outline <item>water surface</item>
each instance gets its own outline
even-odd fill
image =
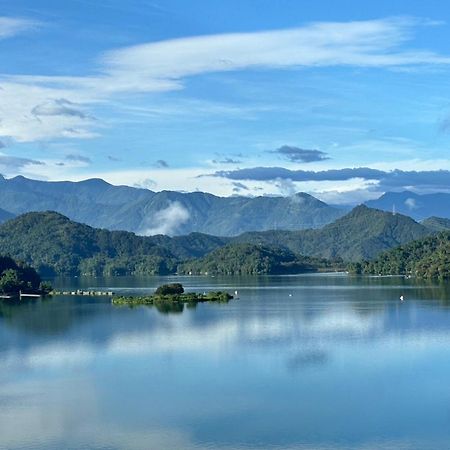
[[[226,304],[203,304],[177,311],[159,311],[153,307],[113,307],[108,298],[62,297],[13,305],[0,302],[0,449],[122,449],[126,450],[281,449],[447,449],[450,438],[450,288],[445,285],[429,285],[399,278],[356,278],[338,274],[283,277],[238,278],[182,277],[169,279],[182,282],[189,290],[238,290],[239,299]],[[150,292],[167,279],[150,278],[80,279],[56,279],[56,287],[112,289],[116,292]]]

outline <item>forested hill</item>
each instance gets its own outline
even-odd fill
[[[442,233],[418,240],[409,243],[381,254],[375,260],[361,264],[354,265],[353,270],[359,273],[389,275],[409,274],[420,278],[450,279],[450,232],[442,232]]]
[[[223,238],[197,233],[172,238],[167,236],[142,237],[129,232],[98,229],[72,221],[56,212],[28,213],[0,225],[0,254],[8,254],[33,266],[43,275],[59,274],[72,275],[84,274],[95,275],[156,274],[174,273],[182,262],[202,257],[215,250],[228,244],[251,244],[268,248],[272,252],[281,251],[294,254],[297,262],[300,254],[334,260],[355,261],[373,258],[383,251],[430,234],[430,230],[407,217],[375,210],[360,206],[332,224],[326,226],[319,230],[287,231],[273,231],[254,233],[247,233],[235,238]],[[221,257],[222,253],[218,252],[201,262],[209,265],[213,259]],[[257,257],[255,252],[250,259],[266,257],[261,253]]]
[[[59,274],[76,275],[82,273],[95,275],[99,274],[152,273],[162,274],[175,272],[178,260],[201,256],[227,243],[226,239],[196,233],[180,238],[172,238],[165,236],[143,237],[130,232],[116,231],[112,232],[104,229],[96,229],[86,225],[77,223],[58,213],[51,212],[28,213],[0,225],[0,253],[7,254],[24,261],[36,268],[42,274]]]
[[[332,264],[325,260],[297,255],[286,249],[274,247],[268,247],[260,245],[243,243],[240,244],[232,243],[216,250],[207,255],[202,258],[181,264],[178,269],[180,273],[191,274],[238,275],[279,274],[291,274],[315,271],[321,268],[332,268]]]
[[[394,214],[374,209],[362,205],[353,209],[350,213],[332,223],[318,230],[307,230],[291,232],[287,231],[274,231],[251,233],[246,233],[233,240],[235,241],[257,243],[280,246],[288,249],[298,254],[321,257],[332,259],[341,258],[348,261],[358,261],[373,258],[381,252],[430,234],[432,231],[408,217],[398,214]]]
[[[450,230],[450,219],[438,217],[433,216],[433,217],[428,218],[421,222],[422,225],[433,231],[438,232],[443,231]]]

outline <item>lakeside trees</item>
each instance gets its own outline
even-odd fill
[[[297,255],[290,251],[282,248],[242,243],[240,244],[231,244],[216,250],[202,258],[181,264],[178,269],[180,273],[227,275],[247,275],[270,274],[289,274],[316,271],[321,265],[325,266],[325,260],[321,260],[317,258],[304,257]]]
[[[352,272],[366,274],[393,275],[399,274],[410,275],[426,279],[435,279],[446,280],[450,279],[450,232],[442,232],[437,235],[414,241],[384,253],[374,260],[360,263],[349,268]]]
[[[43,287],[41,283],[41,279],[37,272],[32,268],[20,263],[18,263],[11,258],[6,256],[0,256],[0,292],[4,294],[7,293],[15,294],[21,291],[39,290]]]

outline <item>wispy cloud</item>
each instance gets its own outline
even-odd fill
[[[99,124],[84,110],[99,102],[111,102],[113,95],[126,93],[161,92],[183,89],[185,78],[208,73],[253,69],[276,69],[341,66],[368,67],[391,67],[438,64],[450,64],[450,56],[442,55],[432,51],[406,48],[417,27],[435,25],[429,22],[412,18],[389,18],[380,20],[312,23],[298,28],[245,33],[235,33],[190,37],[149,43],[112,50],[103,54],[99,60],[98,70],[84,76],[0,76],[0,136],[7,136],[21,142],[60,138],[90,138],[95,136]],[[3,18],[3,36],[11,35],[32,24]]]
[[[160,90],[162,81],[175,83],[172,88],[181,87],[181,80],[186,77],[211,72],[220,72],[253,68],[275,68],[348,65],[353,66],[372,66],[379,67],[423,64],[450,63],[450,58],[430,51],[416,50],[402,50],[401,45],[410,40],[413,28],[420,25],[429,25],[428,22],[410,18],[390,18],[378,20],[346,22],[334,22],[314,23],[299,28],[246,33],[235,33],[184,38],[133,46],[108,52],[103,57],[102,61],[109,76],[117,82],[116,89],[134,89],[145,90],[152,89],[152,82],[157,82],[156,87]]]
[[[80,162],[84,164],[91,164],[92,162],[92,160],[88,157],[82,155],[74,154],[68,154],[65,159],[69,161],[76,162]]]
[[[430,188],[446,190],[450,190],[450,170],[411,171],[395,170],[387,171],[365,167],[336,169],[317,171],[292,170],[279,167],[256,167],[227,171],[216,171],[213,176],[225,178],[235,181],[263,181],[273,183],[279,183],[284,180],[290,183],[295,182],[336,182],[357,179],[374,182],[373,186],[380,190],[403,189],[425,189]]]
[[[109,160],[113,162],[120,162],[121,160],[121,159],[112,155],[109,155],[107,156],[108,160]]]
[[[242,191],[249,191],[249,186],[248,188],[245,184],[238,182],[232,182],[233,189],[231,190],[235,193],[238,193]]]
[[[42,166],[46,164],[41,161],[31,159],[4,155],[0,155],[0,168],[4,169],[9,170],[15,171],[31,165],[38,166]]]
[[[134,182],[134,187],[146,189],[150,189],[148,190],[154,189],[157,185],[157,184],[154,180],[149,178],[145,178],[145,179],[140,180],[135,183]]]
[[[321,161],[329,159],[326,153],[315,149],[303,149],[298,147],[285,145],[271,152],[282,156],[288,160],[292,162],[303,162],[305,163]]]
[[[76,117],[82,119],[87,119],[87,114],[80,109],[76,107],[76,105],[68,100],[62,98],[58,99],[50,100],[41,104],[36,105],[31,112],[36,116],[63,116]]]
[[[161,168],[168,168],[169,166],[168,162],[164,160],[160,159],[155,162],[156,167]]]
[[[6,136],[18,142],[31,142],[61,138],[91,138],[97,136],[92,127],[100,125],[88,115],[69,113],[67,103],[57,104],[62,99],[74,103],[87,103],[90,98],[75,89],[40,86],[39,83],[22,83],[2,81],[0,77],[0,136]]]
[[[37,28],[40,24],[36,21],[34,21],[27,19],[21,18],[9,17],[0,16],[0,39],[9,38],[24,32]]]
[[[237,159],[229,158],[231,157],[227,157],[221,160],[212,160],[212,163],[215,164],[237,164],[241,163],[241,161]]]
[[[450,131],[450,118],[445,118],[439,122],[438,127],[440,133],[449,133]]]

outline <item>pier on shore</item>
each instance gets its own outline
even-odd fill
[[[107,291],[87,290],[70,290],[72,291],[66,290],[61,291],[59,290],[54,290],[50,292],[50,295],[55,295],[76,296],[113,296],[115,292],[111,291]]]

